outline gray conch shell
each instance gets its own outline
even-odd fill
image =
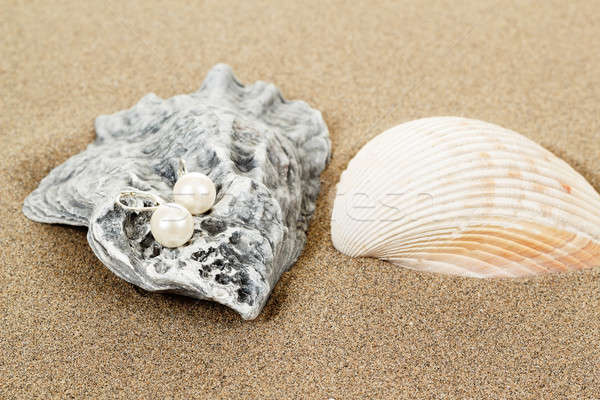
[[[96,139],[85,151],[72,157],[52,171],[25,201],[23,211],[28,218],[41,222],[89,226],[88,241],[96,256],[119,277],[148,291],[172,292],[225,304],[238,312],[245,319],[255,318],[264,306],[272,289],[284,271],[296,261],[306,241],[306,232],[320,188],[320,175],[330,158],[330,142],[327,128],[320,113],[301,101],[285,101],[276,86],[260,81],[248,86],[240,85],[227,65],[217,65],[210,71],[200,90],[188,95],[180,95],[164,100],[151,93],[130,109],[96,118]],[[216,202],[210,212],[194,217],[195,231],[190,241],[180,248],[164,248],[155,241],[150,231],[149,220],[151,213],[126,211],[114,203],[119,191],[130,189],[148,191],[166,200],[170,200],[180,158],[186,161],[188,170],[202,172],[212,179],[217,189]]]

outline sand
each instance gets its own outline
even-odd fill
[[[600,26],[597,22],[599,1],[411,1],[202,2],[195,5],[175,2],[24,2],[0,0],[0,358],[0,398],[56,397],[187,398],[306,398],[312,399],[401,398],[599,398],[600,388],[600,269],[526,280],[476,280],[413,272],[382,261],[348,258],[335,251],[329,237],[329,219],[339,174],[362,145],[384,129],[418,117],[456,115],[486,120],[521,132],[567,160],[598,189],[600,185]],[[295,266],[283,276],[259,318],[246,323],[234,312],[217,304],[175,296],[144,293],[113,275],[94,256],[86,243],[85,230],[30,222],[20,213],[23,200],[49,171],[92,141],[94,117],[129,107],[151,90],[163,98],[197,89],[211,66],[218,62],[229,63],[242,82],[273,81],[289,99],[302,99],[323,111],[333,142],[333,159],[322,177],[322,190],[304,252]]]

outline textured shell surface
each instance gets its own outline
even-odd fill
[[[595,267],[600,266],[600,195],[584,178],[565,162],[544,148],[518,133],[484,121],[453,117],[432,117],[404,123],[382,133],[366,144],[350,162],[338,183],[331,224],[331,236],[335,248],[347,255],[379,258],[412,269],[473,277],[517,277]]]
[[[150,93],[131,109],[97,117],[95,124],[97,138],[85,151],[72,157],[52,171],[26,199],[23,209],[26,216],[36,221],[88,226],[88,241],[96,256],[118,276],[149,291],[170,292],[218,302],[233,308],[245,319],[256,318],[282,273],[296,261],[306,241],[306,232],[320,188],[320,175],[330,158],[330,142],[327,128],[320,112],[301,101],[285,101],[276,86],[260,81],[246,87],[239,83],[228,66],[221,64],[211,69],[198,92],[163,99]],[[204,173],[216,184],[216,201],[209,212],[194,217],[194,233],[189,242],[181,247],[167,249],[155,241],[150,231],[150,213],[125,210],[114,203],[117,194],[124,190],[147,191],[169,201],[176,181],[179,158],[186,162],[188,171]],[[133,197],[129,205],[152,205]]]

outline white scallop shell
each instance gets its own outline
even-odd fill
[[[600,266],[600,196],[586,180],[565,162],[537,144],[516,132],[482,121],[452,117],[436,117],[412,121],[387,130],[366,144],[350,162],[339,183],[333,209],[331,231],[333,244],[339,251],[350,256],[376,257],[412,269],[476,277],[516,277]]]

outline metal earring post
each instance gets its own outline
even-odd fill
[[[159,205],[163,204],[164,202],[161,198],[151,193],[136,191],[130,190],[132,191],[124,191],[120,192],[115,201],[119,206],[126,210],[139,212],[142,211],[153,211],[157,209]],[[158,204],[156,206],[150,206],[134,207],[126,205],[122,202],[123,197],[131,197],[143,199],[148,199]]]
[[[179,160],[179,166],[177,171],[177,175],[179,179],[180,178],[187,173],[187,168],[185,160],[184,161],[181,157]]]

